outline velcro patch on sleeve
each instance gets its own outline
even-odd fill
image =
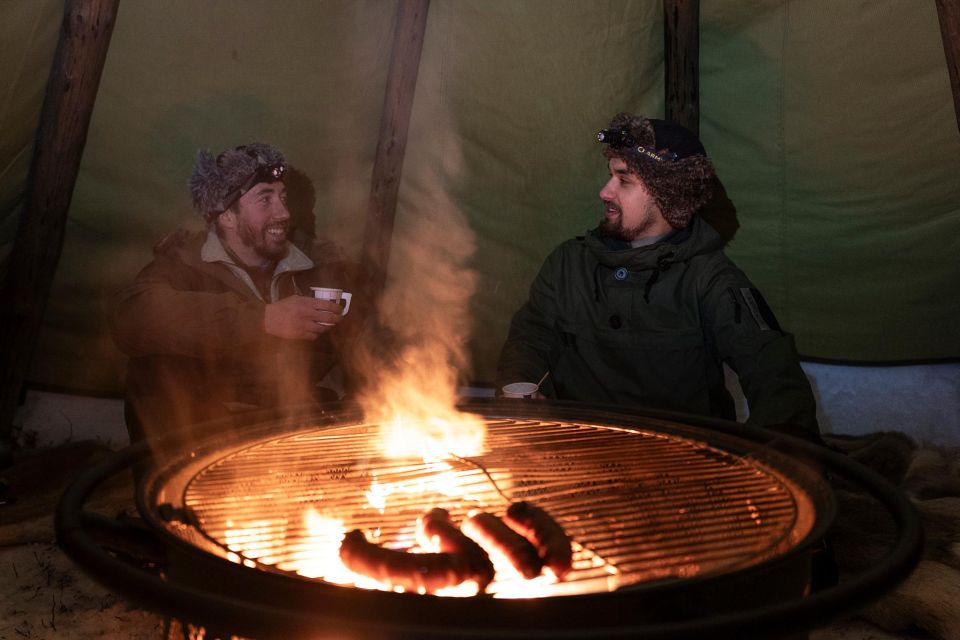
[[[767,331],[772,330],[781,331],[780,326],[775,317],[772,311],[760,292],[756,289],[750,288],[740,288],[739,290],[742,298],[751,315],[761,331]]]

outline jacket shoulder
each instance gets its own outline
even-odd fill
[[[749,285],[749,281],[745,273],[720,249],[716,249],[690,258],[690,263],[695,269],[698,281],[702,289],[717,286],[721,283],[741,283],[745,286]]]
[[[165,280],[171,280],[182,283],[192,282],[201,277],[198,273],[205,268],[201,256],[201,249],[206,238],[206,232],[193,232],[183,229],[178,229],[165,236],[153,246],[153,259],[144,266],[137,276],[137,280],[157,278]]]
[[[186,229],[178,228],[165,236],[155,243],[153,247],[153,253],[155,257],[167,256],[186,249],[195,244],[199,247],[206,235],[206,232],[192,232]]]
[[[576,237],[564,241],[555,247],[546,257],[543,261],[541,268],[541,273],[551,273],[568,268],[572,264],[579,264],[589,253],[583,241],[583,237]]]
[[[557,245],[549,255],[552,256],[564,256],[587,253],[588,249],[584,236],[577,236],[564,241]]]

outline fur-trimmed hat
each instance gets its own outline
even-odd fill
[[[670,121],[647,118],[623,112],[616,115],[607,128],[598,134],[598,140],[608,145],[603,152],[607,158],[619,158],[625,161],[629,170],[637,174],[652,194],[669,225],[678,229],[688,226],[695,212],[711,198],[715,175],[715,170],[698,138],[686,128]]]
[[[280,150],[268,144],[250,143],[224,152],[215,157],[209,150],[200,150],[196,157],[189,183],[194,206],[201,215],[208,219],[228,209],[247,191],[259,182],[273,182],[281,179],[285,170],[284,157]]]

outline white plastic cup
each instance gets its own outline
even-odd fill
[[[338,303],[345,300],[345,304],[341,315],[346,316],[349,310],[352,297],[352,293],[343,291],[342,289],[333,288],[311,287],[313,293],[313,297],[317,299],[331,301]]]
[[[532,398],[539,388],[538,384],[530,382],[518,382],[505,385],[502,388],[502,396],[506,398]]]

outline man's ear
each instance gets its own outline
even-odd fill
[[[232,208],[230,208],[217,215],[216,223],[222,228],[227,229],[235,229],[237,225],[237,212]]]

